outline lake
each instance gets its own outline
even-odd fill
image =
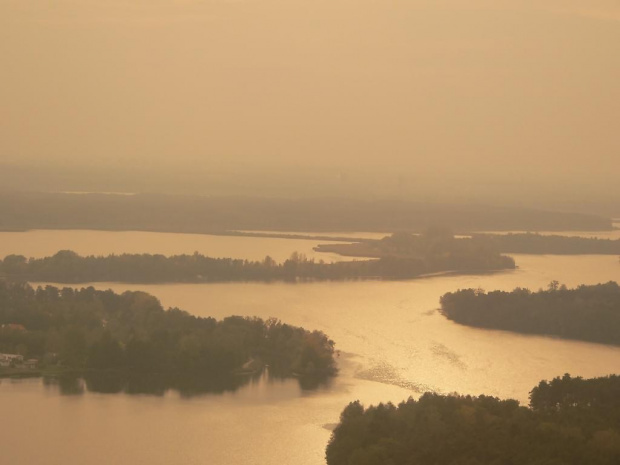
[[[322,465],[331,428],[348,402],[358,399],[367,404],[385,401],[398,402],[426,391],[446,393],[481,394],[515,398],[527,404],[528,391],[541,380],[568,373],[586,377],[620,373],[620,348],[601,345],[463,327],[447,320],[437,312],[440,295],[457,289],[472,287],[509,290],[518,286],[535,290],[555,280],[570,286],[620,280],[620,265],[616,256],[539,256],[515,255],[519,269],[491,275],[469,276],[447,276],[397,282],[249,283],[152,285],[97,283],[94,287],[119,291],[141,289],[158,297],[164,306],[177,306],[197,315],[221,318],[233,314],[277,318],[295,325],[327,332],[341,352],[339,377],[313,390],[303,389],[295,379],[275,380],[264,375],[235,390],[224,393],[187,396],[171,390],[162,395],[102,394],[81,388],[66,390],[56,383],[45,383],[40,379],[0,381],[0,410],[3,414],[2,458],[6,463],[91,464],[127,463],[157,465],[174,463],[226,465],[235,464],[297,464]],[[104,232],[72,231],[84,254],[109,253],[100,240]],[[227,252],[247,248],[251,258],[265,256],[263,238],[228,238]],[[39,231],[37,239],[51,250],[67,242],[63,233]],[[183,252],[187,235],[167,235],[159,246]],[[285,256],[299,245],[290,239],[273,239],[273,249]],[[132,244],[146,246],[154,233],[134,233]],[[0,242],[4,250],[30,255],[5,239]],[[108,246],[120,252],[126,245],[109,241]],[[21,248],[31,238],[16,241]]]
[[[81,255],[103,255],[129,253],[134,254],[144,253],[170,255],[199,253],[211,257],[262,260],[268,255],[279,262],[286,261],[295,250],[317,260],[323,260],[327,262],[352,260],[336,254],[315,252],[312,248],[321,243],[335,243],[327,241],[234,236],[128,231],[58,230],[30,230],[23,232],[0,232],[0,258],[12,254],[17,254],[37,258],[53,255],[60,250],[72,250]]]

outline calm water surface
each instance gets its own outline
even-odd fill
[[[273,233],[290,236],[297,236],[301,235],[317,237],[332,237],[352,239],[374,239],[378,240],[390,235],[390,232],[344,232],[340,231],[328,232],[312,232],[278,231],[252,230],[245,230],[240,232],[252,233],[267,234]]]
[[[72,250],[81,255],[103,255],[127,253],[135,254],[140,253],[160,254],[167,255],[200,253],[212,257],[236,258],[252,260],[262,260],[268,255],[279,262],[286,260],[295,251],[305,254],[309,258],[328,262],[335,261],[352,260],[336,254],[314,252],[313,248],[320,243],[334,243],[325,241],[294,239],[284,239],[210,235],[202,234],[187,234],[129,231],[54,230],[31,230],[24,232],[0,232],[0,258],[12,254],[17,254],[37,258],[53,255],[60,250]]]
[[[135,285],[98,283],[94,287],[119,291],[141,289],[156,295],[165,306],[177,306],[198,315],[221,317],[233,314],[276,317],[293,324],[324,331],[337,342],[341,373],[331,384],[304,391],[296,380],[273,381],[264,376],[233,392],[185,397],[171,391],[163,395],[98,394],[85,390],[65,396],[57,385],[46,385],[40,380],[3,380],[0,384],[0,410],[3,414],[2,459],[6,463],[91,464],[127,463],[136,464],[298,464],[321,465],[330,425],[337,422],[340,412],[352,400],[358,399],[367,404],[382,401],[398,402],[426,391],[478,394],[485,393],[527,401],[528,392],[538,381],[566,373],[588,377],[620,372],[620,348],[462,327],[437,314],[439,296],[446,292],[468,287],[509,290],[517,286],[539,289],[555,279],[569,286],[620,279],[620,265],[616,256],[539,256],[515,255],[519,270],[492,275],[437,277],[411,281],[278,284]]]

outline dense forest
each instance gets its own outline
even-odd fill
[[[447,254],[428,254],[422,257],[386,257],[382,259],[327,263],[307,259],[303,254],[295,253],[283,263],[277,263],[268,256],[262,261],[251,261],[239,259],[207,257],[199,254],[170,256],[143,254],[130,254],[82,257],[71,251],[61,251],[51,257],[36,259],[27,259],[23,256],[11,255],[0,261],[0,274],[10,278],[31,281],[66,283],[104,282],[108,281],[141,283],[182,282],[267,281],[374,279],[404,279],[441,271],[456,271],[473,272],[515,268],[512,258],[492,253],[484,253],[477,249]]]
[[[142,194],[137,195],[0,192],[0,230],[53,229],[82,229],[127,230],[206,233],[240,230],[321,231],[421,231],[434,224],[450,224],[457,231],[568,230],[611,230],[612,224],[608,218],[586,214],[553,212],[511,207],[498,207],[478,205],[459,205],[404,201],[395,199],[373,200],[334,198],[287,199],[283,198],[213,197],[182,195]]]
[[[523,333],[541,334],[601,343],[620,345],[620,286],[615,282],[593,285],[582,285],[574,289],[569,289],[555,281],[549,284],[548,289],[535,292],[518,287],[511,292],[498,291],[486,292],[481,289],[467,289],[443,295],[440,300],[442,313],[448,318],[458,323],[477,327],[507,330]]]
[[[574,237],[555,235],[545,235],[530,233],[525,233],[519,234],[511,233],[506,235],[496,234],[477,234],[473,236],[474,240],[478,241],[491,247],[503,253],[542,254],[574,255],[581,254],[603,254],[620,255],[620,239],[613,240],[609,239],[578,237]]]
[[[357,401],[344,408],[326,451],[327,465],[521,465],[525,464],[556,465],[615,465],[620,463],[620,377],[616,376],[586,380],[565,375],[550,382],[541,382],[531,393],[530,408],[523,407],[515,400],[502,400],[482,395],[478,397],[450,395],[425,394],[418,400],[411,399],[396,406],[389,403],[365,408]]]
[[[265,321],[258,318],[229,317],[219,321],[212,318],[197,317],[176,308],[164,310],[156,298],[143,292],[126,292],[118,295],[112,291],[98,291],[91,287],[76,290],[69,288],[60,289],[50,286],[34,288],[25,283],[11,283],[0,280],[0,353],[9,353],[38,358],[42,366],[56,366],[78,371],[107,370],[178,375],[214,376],[268,364],[271,372],[283,375],[326,376],[335,374],[334,343],[318,330],[312,332],[285,324],[273,319]]]

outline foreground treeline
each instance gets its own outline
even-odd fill
[[[54,365],[77,370],[125,370],[135,373],[160,373],[203,376],[228,373],[243,368],[251,369],[268,363],[273,372],[285,375],[294,374],[312,376],[332,375],[335,371],[334,344],[323,332],[311,332],[273,320],[264,321],[258,318],[229,317],[219,321],[212,318],[197,317],[176,308],[164,310],[157,299],[143,292],[126,292],[118,295],[112,291],[98,291],[91,287],[78,290],[48,286],[35,289],[27,284],[9,283],[0,280],[0,352],[39,358],[42,366]]]
[[[519,465],[527,464],[554,465],[615,465],[620,463],[620,376],[586,380],[565,375],[550,382],[543,382],[532,390],[530,408],[521,407],[516,400],[502,400],[486,396],[473,397],[467,396],[424,394],[418,401],[411,399],[398,405],[383,404],[365,409],[359,402],[353,402],[342,412],[340,422],[334,431],[326,452],[328,465]]]
[[[599,238],[573,237],[556,235],[545,235],[530,233],[513,233],[504,235],[498,234],[478,234],[473,236],[474,240],[487,245],[503,253],[538,254],[576,255],[581,254],[604,254],[615,255],[620,254],[620,240],[605,239]]]
[[[307,259],[303,254],[294,253],[285,261],[279,264],[268,256],[262,261],[251,261],[239,259],[206,257],[200,254],[170,256],[143,254],[130,254],[82,257],[71,251],[61,251],[51,257],[27,259],[23,256],[11,255],[0,261],[0,275],[25,280],[64,283],[104,282],[109,281],[143,283],[170,282],[271,281],[373,279],[403,279],[441,271],[482,271],[509,268],[514,268],[514,261],[508,257],[479,255],[475,252],[464,254],[443,255],[434,257],[413,258],[387,257],[377,260],[367,260],[327,263]]]
[[[593,285],[582,285],[574,289],[568,289],[554,281],[549,285],[548,289],[535,292],[520,287],[511,292],[499,291],[485,292],[480,289],[467,289],[445,294],[440,300],[442,313],[448,318],[458,323],[477,327],[507,330],[524,333],[551,335],[565,338],[620,345],[620,286],[615,282]]]

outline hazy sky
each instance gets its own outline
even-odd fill
[[[618,195],[620,166],[620,3],[616,0],[408,0],[307,0],[133,0],[0,0],[0,163],[110,170],[124,165],[138,172],[145,164],[149,170],[238,173],[246,177],[255,172],[328,172],[346,184],[348,177],[383,176],[387,183],[424,186],[453,184],[472,192],[483,186],[531,186],[536,189]]]

